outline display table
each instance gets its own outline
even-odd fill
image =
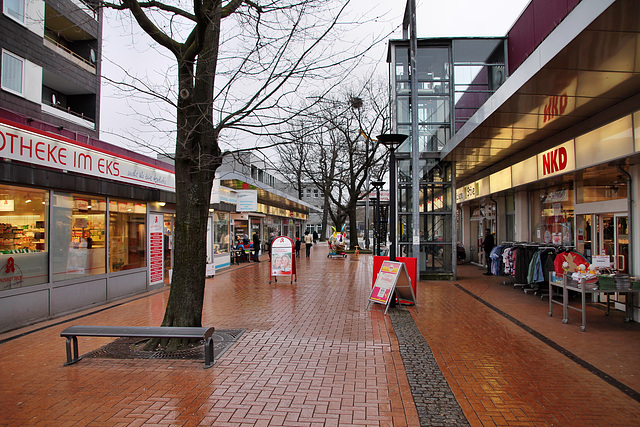
[[[627,294],[625,305],[625,322],[633,321],[633,301],[629,294],[640,293],[640,289],[592,289],[584,283],[584,278],[575,284],[569,284],[566,275],[563,275],[562,280],[557,281],[550,277],[549,284],[549,312],[548,314],[551,318],[553,314],[553,303],[558,304],[563,306],[563,317],[562,321],[565,325],[568,321],[569,309],[575,310],[581,312],[582,316],[582,323],[580,328],[582,332],[586,331],[586,294],[606,294],[607,298],[607,307],[606,316],[610,311],[610,295],[616,293],[623,294]],[[581,307],[571,307],[568,303],[568,294],[569,290],[581,293]],[[554,299],[553,287],[557,287],[562,288],[562,301]]]

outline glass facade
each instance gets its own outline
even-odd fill
[[[218,211],[214,211],[214,254],[229,253],[230,233],[230,215],[228,212]]]
[[[453,39],[452,48],[454,83],[453,81],[454,94],[455,126],[454,133],[463,125],[505,80],[506,76],[505,64],[504,43],[503,39]]]
[[[419,148],[420,152],[440,151],[450,136],[451,122],[450,70],[449,47],[419,47],[417,54],[418,100],[418,128]],[[409,66],[410,62],[408,46],[397,46],[395,50],[396,55],[395,64],[396,125],[399,133],[411,135],[411,91]],[[398,149],[398,153],[410,153],[412,147],[410,138]]]
[[[52,262],[51,264],[53,280],[57,281],[105,273],[105,244],[106,200],[102,198],[94,198],[77,194],[63,193],[54,192],[52,204],[51,239]]]
[[[569,246],[573,246],[574,224],[574,190],[558,188],[550,188],[531,192],[532,241],[548,244]]]
[[[17,288],[105,274],[108,266],[110,272],[146,267],[146,204],[128,201],[108,200],[106,198],[74,193],[69,193],[14,186],[0,185],[0,267],[0,290]],[[109,217],[107,222],[107,203],[109,207]]]
[[[442,151],[453,133],[475,112],[505,80],[504,40],[500,38],[418,40],[415,56],[416,71],[415,82],[411,81],[411,54],[408,40],[396,42],[392,47],[391,79],[395,132],[411,136],[397,149],[398,165],[398,239],[399,251],[402,255],[411,256],[414,245],[419,241],[419,268],[421,273],[450,273],[454,272],[452,241],[457,238],[454,234],[454,224],[455,207],[452,164],[429,158]],[[420,156],[420,172],[411,170],[412,157]],[[420,173],[418,188],[414,188],[415,182],[412,178],[414,172]],[[413,153],[415,133],[417,133],[417,147],[420,153]],[[419,198],[419,212],[415,212],[415,198]],[[416,111],[412,115],[412,103],[417,100]],[[421,229],[413,233],[417,223]],[[413,123],[413,118],[417,118],[417,123]]]
[[[42,190],[0,185],[0,290],[17,288],[45,283],[48,281],[48,219],[49,193]]]
[[[418,195],[419,199],[419,217],[420,267],[422,271],[446,272],[451,270],[452,248],[453,217],[452,213],[453,205],[452,168],[450,164],[431,159],[422,159],[420,162]],[[398,162],[398,239],[401,254],[405,256],[412,256],[413,235],[413,190],[411,181],[413,173],[410,159],[403,159]]]
[[[146,267],[146,204],[135,203],[124,201],[110,200],[109,205],[109,271],[111,272],[143,267]]]

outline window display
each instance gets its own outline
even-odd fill
[[[48,191],[10,186],[0,186],[0,290],[17,288],[32,285],[46,283],[48,279],[48,266],[47,237],[47,207],[49,202]]]
[[[533,193],[532,204],[533,231],[532,241],[537,242],[554,245],[560,245],[573,247],[574,243],[574,238],[573,234],[574,226],[574,191],[567,189],[548,189],[538,191]]]
[[[122,201],[109,200],[109,213],[110,217],[109,222],[109,270],[110,272],[146,267],[146,204]]]
[[[229,253],[229,238],[230,234],[229,225],[229,212],[220,212],[216,211],[214,214],[214,254]]]
[[[54,193],[52,204],[51,241],[53,280],[57,281],[105,273],[105,240],[106,202],[104,198],[95,198],[90,196],[64,193]]]

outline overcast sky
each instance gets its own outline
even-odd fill
[[[504,36],[530,0],[417,0],[417,37],[486,36]],[[123,20],[114,11],[106,10],[103,33],[103,58],[102,69],[103,75],[118,78],[125,70],[131,74],[148,77],[160,86],[167,77],[166,71],[174,62],[164,54],[149,48],[148,37],[140,34],[139,30],[127,20]],[[157,114],[173,117],[174,113],[161,104],[150,107],[144,103],[139,103],[129,95],[124,95],[112,85],[103,81],[101,107],[101,139],[155,157],[151,149],[136,146],[135,141],[144,139],[154,146],[163,146],[168,151],[172,151],[174,141],[159,132],[143,119],[150,108]],[[402,37],[401,25],[405,7],[403,0],[351,0],[349,16],[354,17],[364,16],[369,22],[354,30],[354,37],[361,37],[364,42],[389,34],[388,38],[397,39]],[[385,63],[386,55],[386,43],[382,43],[369,54],[371,66],[386,80],[388,69]]]

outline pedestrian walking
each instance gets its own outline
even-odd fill
[[[259,237],[258,232],[255,232],[253,236],[253,238],[254,258],[255,262],[260,262],[259,257],[259,253],[260,245],[261,241]]]
[[[304,239],[306,248],[306,257],[310,257],[310,253],[311,247],[313,243],[313,236],[307,231],[306,230]]]
[[[319,236],[317,232],[317,231],[314,230],[313,235],[313,243],[315,244],[318,240]]]
[[[296,240],[295,245],[295,249],[296,257],[299,258],[300,256],[301,242],[299,237],[297,237]]]
[[[490,254],[492,250],[495,246],[495,242],[494,237],[489,228],[485,229],[485,236],[483,242],[483,246],[485,254],[485,259],[487,266],[487,271],[483,275],[492,275],[491,268],[491,261]]]

